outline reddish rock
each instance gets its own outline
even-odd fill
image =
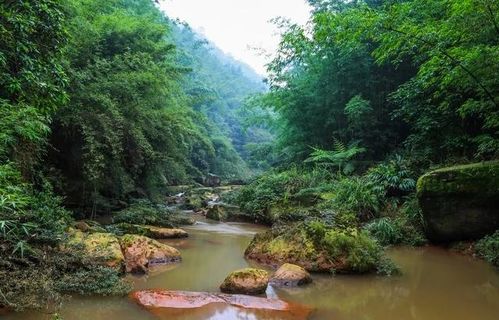
[[[120,238],[121,249],[123,250],[125,261],[126,272],[143,273],[147,272],[149,266],[153,265],[173,263],[181,260],[180,252],[176,249],[165,244],[163,244],[155,240],[143,236],[133,235],[126,235]]]
[[[195,309],[208,307],[211,305],[249,309],[256,313],[261,313],[270,316],[274,319],[306,319],[312,310],[304,306],[276,299],[272,299],[240,295],[221,294],[197,292],[177,291],[149,290],[131,292],[130,297],[140,305],[146,308],[157,315],[166,317],[169,315],[175,314],[175,310],[182,309],[187,309],[191,310]]]

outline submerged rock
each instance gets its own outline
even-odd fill
[[[220,290],[225,293],[254,294],[260,294],[264,293],[266,289],[269,282],[269,278],[268,274],[265,270],[250,268],[247,268],[239,270],[233,272],[228,275],[220,287]]]
[[[173,263],[178,262],[181,260],[180,252],[176,249],[167,245],[146,237],[137,235],[126,235],[120,238],[121,249],[122,249],[125,259],[125,266],[126,272],[140,273],[144,273],[148,271],[148,267],[152,265]]]
[[[78,248],[83,250],[88,256],[96,262],[110,267],[120,269],[124,260],[124,256],[121,250],[120,244],[117,237],[115,235],[108,233],[96,233],[86,234],[79,230],[71,229],[68,233],[68,239],[67,243],[63,245],[64,249]]]
[[[262,318],[277,319],[307,319],[312,310],[304,306],[275,299],[271,299],[241,295],[217,294],[211,293],[178,291],[147,290],[133,292],[130,296],[135,302],[151,311],[162,319],[172,319],[175,311],[186,309],[193,313],[196,309],[209,307],[211,305],[219,306],[223,305],[240,309],[249,309],[253,310],[255,314],[262,314]]]
[[[457,166],[432,171],[422,176],[417,182],[417,194],[426,224],[427,237],[432,241],[439,242],[446,242],[481,238],[499,228],[499,161],[488,162]]]
[[[270,281],[271,284],[275,286],[298,286],[310,283],[312,279],[309,273],[303,268],[297,265],[285,263],[275,272]]]

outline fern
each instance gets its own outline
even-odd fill
[[[363,147],[359,147],[357,141],[351,143],[348,147],[341,141],[335,138],[333,143],[334,149],[332,150],[325,150],[318,148],[312,147],[313,151],[305,162],[309,162],[328,167],[338,167],[338,174],[341,175],[342,173],[347,175],[352,173],[355,169],[355,163],[353,159],[367,150]]]

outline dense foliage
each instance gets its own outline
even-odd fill
[[[184,25],[169,21],[149,0],[137,1],[71,1],[72,14],[69,26],[71,36],[67,51],[70,101],[56,115],[52,129],[49,160],[53,166],[49,174],[55,182],[56,187],[68,197],[68,204],[89,209],[93,212],[117,208],[118,202],[146,196],[156,201],[166,185],[185,183],[195,180],[201,182],[203,177],[210,172],[229,178],[238,179],[245,177],[249,173],[228,137],[232,132],[224,114],[234,113],[238,103],[242,103],[242,96],[262,89],[255,79],[250,79],[238,69],[235,60],[226,66],[215,53],[210,53],[203,40]],[[214,121],[216,117],[225,117],[222,121]]]
[[[100,267],[76,253],[61,253],[58,249],[73,218],[90,217],[114,209],[123,209],[116,219],[135,223],[137,216],[160,219],[165,226],[173,223],[173,216],[162,207],[153,203],[164,200],[164,186],[182,183],[202,182],[207,173],[218,174],[226,179],[246,178],[251,173],[241,157],[246,141],[237,141],[236,137],[250,137],[241,130],[243,124],[238,111],[246,95],[264,90],[260,78],[247,67],[217,51],[208,49],[209,45],[185,25],[169,20],[150,0],[68,0],[8,1],[0,3],[0,298],[0,307],[23,308],[56,308],[65,291],[83,294],[122,294],[130,288],[121,281],[119,270]],[[75,209],[73,214],[65,208]]]
[[[498,67],[499,63],[499,7],[495,0],[447,0],[371,1],[311,0],[312,16],[307,26],[299,26],[280,19],[275,21],[282,30],[281,42],[275,57],[268,65],[270,92],[250,101],[255,108],[268,108],[276,116],[267,119],[276,130],[278,141],[270,153],[279,168],[268,172],[239,191],[234,201],[257,220],[272,224],[292,220],[318,220],[337,229],[364,229],[382,245],[404,244],[420,245],[425,243],[423,218],[414,195],[417,176],[430,167],[450,163],[494,159],[499,156],[499,97]],[[494,263],[494,237],[480,241],[481,255]]]
[[[282,34],[280,45],[268,68],[268,89],[249,67],[227,56],[183,23],[168,19],[151,0],[8,0],[0,2],[0,308],[56,307],[65,292],[108,294],[123,294],[129,287],[121,281],[119,271],[95,265],[76,252],[61,254],[59,248],[73,219],[117,211],[114,221],[122,225],[111,231],[119,234],[133,223],[171,226],[175,218],[165,204],[166,186],[200,182],[212,172],[231,182],[249,178],[254,170],[266,172],[230,196],[252,220],[280,227],[285,224],[302,226],[297,230],[324,252],[346,258],[356,273],[376,269],[389,274],[393,266],[382,260],[381,245],[424,244],[424,224],[414,194],[416,178],[428,167],[499,158],[499,2],[492,0],[308,0],[312,8],[311,22],[302,27],[277,18]],[[479,255],[497,266],[497,233],[478,241],[476,248]]]

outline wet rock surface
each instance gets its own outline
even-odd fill
[[[270,284],[274,286],[299,286],[307,284],[313,281],[309,273],[303,268],[297,265],[285,263],[274,273],[270,280]]]
[[[240,309],[250,309],[265,315],[264,319],[306,319],[311,311],[309,308],[277,299],[272,299],[240,295],[221,294],[200,292],[178,291],[154,290],[133,291],[130,296],[135,302],[151,311],[153,313],[165,319],[174,314],[174,310],[188,309],[191,315],[194,309],[205,309],[210,306],[223,307],[234,307]]]
[[[220,287],[220,290],[225,293],[232,293],[245,294],[256,295],[261,294],[265,292],[269,282],[269,277],[268,273],[264,270],[251,268],[245,268],[233,272],[228,275]]]
[[[143,236],[133,235],[126,235],[120,238],[121,249],[122,249],[125,260],[125,266],[126,272],[139,273],[146,273],[151,265],[156,265],[179,262],[181,258],[180,252],[176,249],[165,244],[163,244],[155,240]]]

